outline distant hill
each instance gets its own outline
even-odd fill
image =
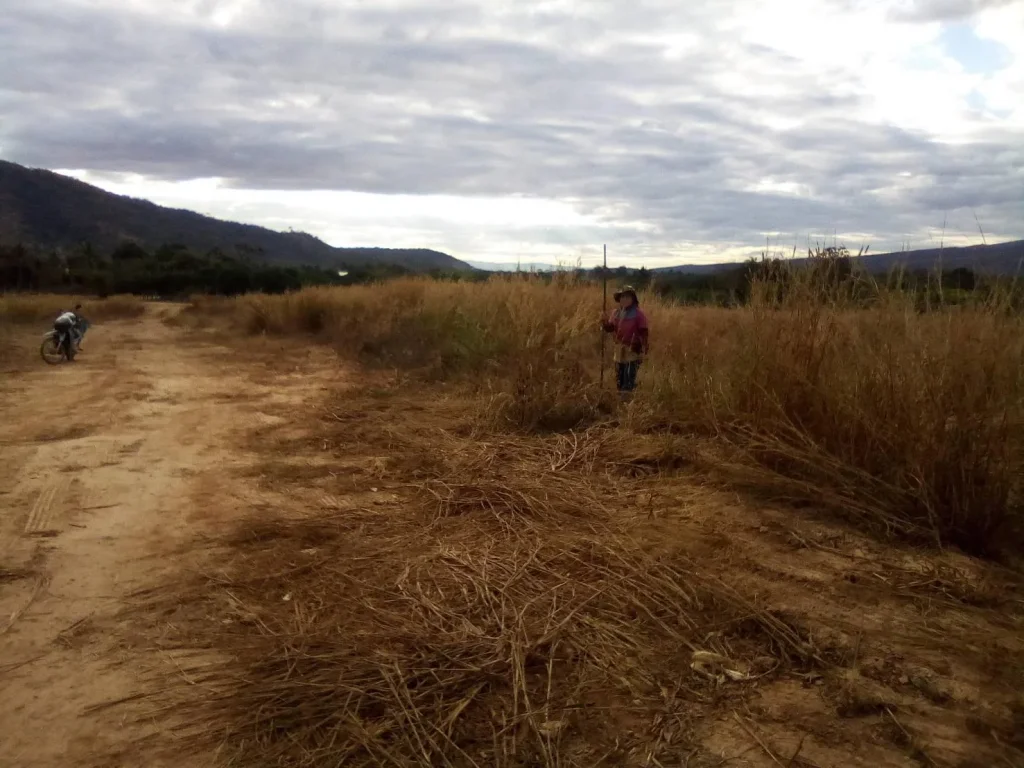
[[[871,272],[884,271],[901,264],[909,269],[931,269],[941,264],[942,269],[949,270],[964,267],[975,271],[997,274],[1015,273],[1024,266],[1024,239],[1000,244],[915,250],[901,253],[877,254],[869,254],[859,258],[858,262]]]
[[[961,267],[984,273],[1001,274],[1016,274],[1019,270],[1024,276],[1024,239],[1001,244],[952,247],[867,255],[860,257],[853,257],[855,262],[871,273],[885,273],[900,263],[909,270],[930,270],[941,263],[943,269],[948,271]],[[670,273],[700,275],[710,275],[743,267],[743,262],[722,262],[710,264],[689,264],[649,269],[655,273]],[[573,268],[546,263],[489,262],[471,261],[470,265],[480,270],[505,272],[524,271],[546,272]],[[787,261],[797,265],[806,262],[806,258],[787,258]]]
[[[449,255],[429,249],[335,248],[309,234],[293,232],[284,233],[257,226],[220,220],[189,211],[163,207],[147,201],[113,194],[78,180],[45,170],[30,169],[0,160],[0,245],[31,244],[46,247],[73,247],[87,241],[100,251],[111,251],[124,241],[134,241],[146,248],[154,249],[166,244],[180,244],[198,252],[206,252],[216,248],[227,253],[246,254],[260,260],[283,265],[308,265],[337,268],[391,264],[417,271],[436,269],[472,269],[469,265]]]
[[[515,272],[519,271],[528,272],[545,272],[561,270],[569,270],[573,268],[546,263],[510,262],[495,262],[469,261],[470,265],[480,270],[496,272]]]
[[[868,255],[853,258],[854,262],[870,273],[884,273],[898,266],[913,270],[932,270],[941,264],[942,270],[951,270],[963,267],[977,272],[993,274],[1015,274],[1019,271],[1024,272],[1024,239],[1000,244],[927,249]],[[743,266],[740,262],[705,265],[681,265],[654,269],[653,272],[668,272],[690,274],[709,274]],[[806,258],[786,259],[795,265],[805,262]]]

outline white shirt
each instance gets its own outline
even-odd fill
[[[55,322],[61,324],[71,323],[73,324],[77,322],[77,317],[74,312],[69,311],[63,313],[57,318]]]

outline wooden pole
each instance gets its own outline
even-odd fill
[[[602,324],[604,323],[607,317],[607,245],[603,246],[603,267],[602,272],[603,290]],[[602,390],[604,386],[605,364],[605,360],[606,334],[602,325],[601,332],[601,358],[600,381],[600,386]]]

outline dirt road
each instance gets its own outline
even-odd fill
[[[240,438],[257,423],[274,421],[306,400],[319,385],[316,376],[269,374],[261,379],[259,366],[238,365],[238,353],[188,336],[163,321],[174,308],[154,305],[142,319],[101,324],[91,330],[83,353],[74,364],[4,373],[0,389],[0,700],[0,767],[108,765],[111,751],[128,749],[119,765],[142,765],[132,754],[134,738],[146,733],[122,706],[115,713],[102,704],[139,693],[143,669],[158,661],[133,650],[131,623],[117,617],[129,594],[159,582],[162,574],[188,562],[188,544],[198,533],[232,517],[257,494],[241,476],[249,462]]]

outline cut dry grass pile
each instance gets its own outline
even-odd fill
[[[599,485],[583,482],[577,474],[566,474],[566,469],[594,461],[603,441],[594,433],[575,436],[573,441],[547,443],[513,438],[495,439],[482,436],[470,443],[450,436],[447,440],[439,436],[431,441],[431,448],[441,460],[419,487],[435,500],[434,520],[465,515],[492,517],[513,532],[537,520],[552,523],[572,519],[595,525],[607,522],[611,513]]]
[[[997,297],[921,313],[913,297],[872,285],[857,285],[856,303],[835,290],[795,274],[781,298],[776,285],[756,284],[752,303],[742,309],[688,308],[641,297],[652,324],[652,348],[628,422],[632,429],[712,436],[719,444],[713,463],[718,476],[773,498],[830,507],[870,530],[956,546],[986,556],[1012,556],[1024,546],[1024,320]],[[496,278],[482,285],[410,279],[345,289],[311,289],[280,297],[249,296],[230,302],[203,302],[197,312],[218,312],[240,329],[277,334],[312,333],[360,360],[424,373],[430,378],[459,378],[485,397],[490,423],[522,431],[579,428],[605,419],[615,398],[598,386],[600,289],[561,277],[548,284],[535,278]]]
[[[255,580],[230,572],[188,597],[209,602],[211,632],[221,633],[216,648],[233,654],[229,664],[187,674],[206,692],[185,719],[207,737],[201,748],[219,747],[225,740],[244,765],[596,765],[603,759],[619,765],[647,747],[654,755],[688,746],[688,728],[715,705],[739,693],[715,682],[727,667],[737,674],[765,674],[803,664],[808,649],[788,625],[752,607],[678,562],[654,561],[617,537],[499,536],[462,526],[455,537],[417,530],[366,537],[366,520],[355,544],[350,520],[296,524],[258,531],[264,549],[246,548],[245,574],[266,573]],[[711,671],[703,675],[690,667],[695,660],[708,660]]]
[[[401,501],[384,505],[368,503],[299,520],[263,519],[245,525],[217,558],[224,564],[214,575],[149,596],[163,611],[161,623],[173,630],[164,649],[176,653],[187,681],[173,715],[181,722],[177,754],[185,744],[202,751],[219,748],[240,766],[360,766],[365,765],[536,766],[655,765],[654,761],[690,754],[698,766],[704,756],[695,727],[712,712],[744,701],[757,682],[823,665],[821,654],[798,629],[710,576],[679,551],[663,548],[655,555],[629,535],[630,518],[609,504],[608,489],[627,490],[630,482],[603,471],[609,447],[600,433],[537,441],[492,435],[481,441],[431,429],[407,438],[391,482],[400,481],[422,448],[432,444],[434,461],[419,465],[423,480],[395,484]],[[348,429],[335,425],[345,444],[351,439]],[[395,451],[383,430],[377,439]]]
[[[141,316],[146,309],[143,301],[133,296],[121,295],[100,299],[58,294],[47,294],[9,293],[0,295],[0,325],[9,324],[45,323],[54,319],[62,311],[70,310],[77,304],[83,304],[82,313],[90,322],[131,318]]]

